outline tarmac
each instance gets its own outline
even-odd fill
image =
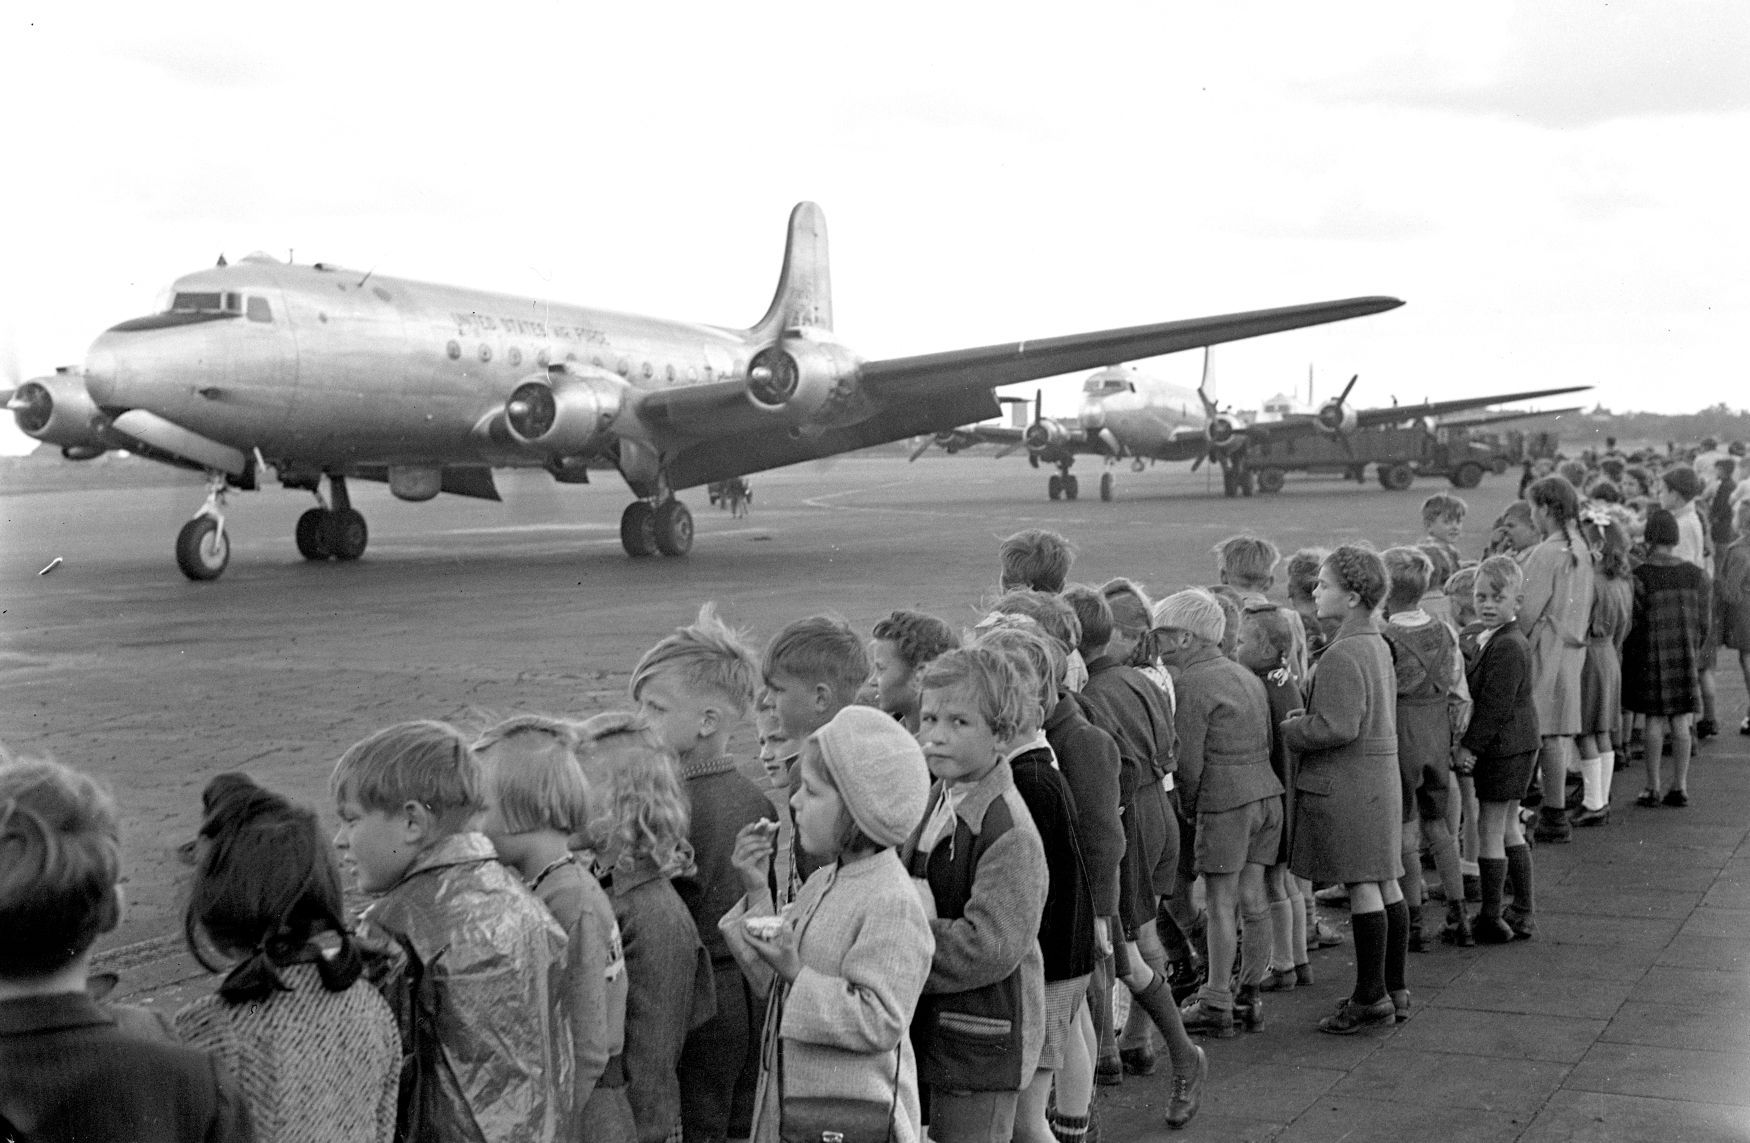
[[[1293,480],[1282,495],[1230,502],[1211,492],[1206,473],[1122,472],[1117,501],[1050,502],[1023,458],[856,458],[757,476],[752,517],[734,521],[691,492],[699,543],[687,561],[626,561],[614,532],[624,490],[557,488],[538,473],[505,478],[506,503],[399,504],[373,486],[354,487],[373,529],[372,548],[357,565],[305,564],[291,547],[291,523],[310,500],[274,492],[233,500],[233,566],[217,584],[187,584],[170,561],[170,537],[201,500],[198,481],[108,482],[75,465],[79,484],[0,479],[0,739],[23,754],[50,753],[106,778],[122,799],[131,909],[122,929],[101,943],[98,969],[119,974],[115,998],[171,1010],[214,985],[180,949],[176,845],[195,829],[199,789],[213,773],[238,767],[329,814],[325,777],[341,750],[373,729],[410,716],[465,720],[526,709],[582,714],[623,704],[627,673],[639,653],[709,598],[762,642],[785,619],[833,609],[861,630],[895,607],[918,607],[964,624],[994,583],[997,539],[1024,526],[1056,528],[1081,548],[1076,577],[1138,576],[1158,593],[1213,579],[1212,543],[1249,527],[1290,550],[1303,544],[1414,539],[1426,480],[1406,495],[1329,481]],[[1353,980],[1349,944],[1313,954],[1316,984],[1266,998],[1266,1030],[1205,1043],[1212,1067],[1202,1109],[1180,1138],[1222,1140],[1750,1140],[1750,739],[1734,733],[1747,699],[1735,668],[1719,672],[1723,736],[1706,744],[1693,765],[1688,809],[1638,809],[1639,764],[1616,774],[1611,824],[1535,849],[1539,933],[1533,941],[1463,951],[1440,945],[1409,960],[1414,1018],[1392,1030],[1334,1038],[1314,1028]],[[1165,1138],[1166,1064],[1098,1094],[1103,1143]],[[1476,535],[1513,494],[1509,478],[1467,492]]]

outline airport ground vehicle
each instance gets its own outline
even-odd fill
[[[1239,492],[1249,495],[1253,487],[1267,495],[1281,490],[1290,471],[1343,474],[1348,479],[1363,480],[1370,465],[1381,487],[1395,491],[1406,490],[1419,477],[1444,477],[1461,490],[1475,487],[1487,472],[1502,473],[1510,461],[1497,445],[1474,437],[1462,426],[1432,427],[1419,418],[1409,423],[1360,429],[1340,436],[1309,435],[1254,443],[1249,450],[1244,470],[1235,474]]]

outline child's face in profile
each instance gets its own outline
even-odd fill
[[[811,856],[824,859],[837,856],[846,812],[841,798],[823,770],[818,745],[811,743],[804,748],[800,763],[800,786],[790,800],[798,841],[804,851]]]
[[[976,782],[990,772],[998,761],[1003,743],[979,710],[970,686],[964,685],[948,688],[925,689],[921,695],[919,740],[929,769],[934,777],[951,782]]]
[[[1516,551],[1522,551],[1536,545],[1542,536],[1529,516],[1523,517],[1516,514],[1505,517],[1502,524],[1502,529],[1511,547]]]
[[[1513,621],[1516,617],[1522,596],[1517,592],[1509,592],[1507,588],[1492,583],[1480,576],[1475,584],[1474,599],[1477,619],[1490,628],[1496,628]]]
[[[769,783],[775,788],[785,780],[785,763],[794,752],[790,739],[784,735],[778,725],[775,710],[768,706],[760,709],[756,715],[756,727],[759,738],[759,758]]]
[[[337,807],[341,823],[333,842],[340,855],[343,873],[349,876],[360,891],[372,894],[384,893],[397,884],[418,855],[420,838],[414,835],[406,814],[364,809],[350,791],[342,791]]]
[[[825,724],[836,711],[826,711],[816,700],[818,688],[797,677],[783,674],[775,674],[765,680],[766,692],[763,702],[774,710],[781,733],[793,741],[801,741]]]
[[[1340,619],[1347,616],[1352,609],[1358,606],[1358,599],[1340,580],[1331,565],[1327,564],[1321,567],[1314,595],[1318,619]]]
[[[717,718],[716,702],[711,696],[688,691],[673,672],[659,672],[644,681],[638,693],[639,715],[663,744],[681,758],[687,758],[714,728]]]
[[[1240,624],[1235,649],[1235,659],[1239,664],[1256,673],[1268,672],[1280,665],[1281,656],[1268,635],[1255,620],[1243,618]]]
[[[889,639],[875,639],[871,647],[876,704],[880,709],[889,713],[905,713],[916,705],[915,671],[906,663],[896,642]]]
[[[1431,539],[1456,546],[1463,532],[1463,520],[1446,517],[1433,520],[1428,526],[1428,533]]]
[[[1447,593],[1455,624],[1462,627],[1476,620],[1477,616],[1473,589],[1460,592],[1451,592]]]

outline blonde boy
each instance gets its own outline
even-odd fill
[[[1421,543],[1436,546],[1446,553],[1454,570],[1463,562],[1458,545],[1469,506],[1461,497],[1447,493],[1437,493],[1428,497],[1422,504],[1422,522],[1427,536]]]
[[[452,726],[438,721],[415,721],[384,728],[346,750],[330,778],[341,824],[334,842],[358,888],[379,898],[363,912],[360,932],[399,946],[406,957],[384,983],[385,994],[400,1021],[404,1045],[419,1056],[426,1078],[418,1090],[417,1122],[437,1137],[475,1143],[501,1139],[557,1140],[568,1123],[573,1091],[573,1049],[560,986],[566,955],[566,936],[547,910],[499,859],[489,839],[471,827],[485,808],[480,768],[467,740]]]
[[[749,823],[778,817],[766,795],[740,771],[727,751],[730,736],[748,716],[754,703],[758,664],[744,640],[717,617],[713,603],[705,603],[693,624],[676,630],[647,651],[631,673],[630,693],[648,727],[677,757],[691,809],[690,838],[698,871],[673,880],[711,957],[717,1000],[715,1016],[690,1032],[678,1066],[682,1122],[686,1143],[719,1143],[727,1137],[745,1138],[751,1127],[762,1013],[717,923],[742,895],[741,876],[731,862],[736,836]]]
[[[1281,558],[1279,550],[1267,539],[1247,534],[1228,537],[1215,546],[1213,553],[1218,557],[1219,583],[1235,588],[1247,601],[1262,601],[1274,583],[1274,571]]]

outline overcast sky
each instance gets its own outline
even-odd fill
[[[771,296],[790,205],[807,197],[824,206],[831,231],[838,332],[856,352],[875,358],[1362,294],[1395,294],[1409,305],[1383,316],[1240,343],[1216,353],[1222,398],[1244,406],[1317,375],[1321,396],[1356,372],[1363,405],[1590,382],[1608,407],[1674,411],[1750,402],[1743,341],[1749,322],[1750,5],[1735,2],[1376,4],[1011,4],[587,4],[505,0],[479,5],[377,3],[153,4],[18,0],[0,16],[0,135],[9,145],[0,197],[0,365],[29,377],[78,360],[103,328],[146,311],[174,277],[251,251],[737,327],[754,322]],[[1144,363],[1149,372],[1195,383],[1196,353]],[[1068,412],[1077,380],[1048,387],[1047,403]]]

